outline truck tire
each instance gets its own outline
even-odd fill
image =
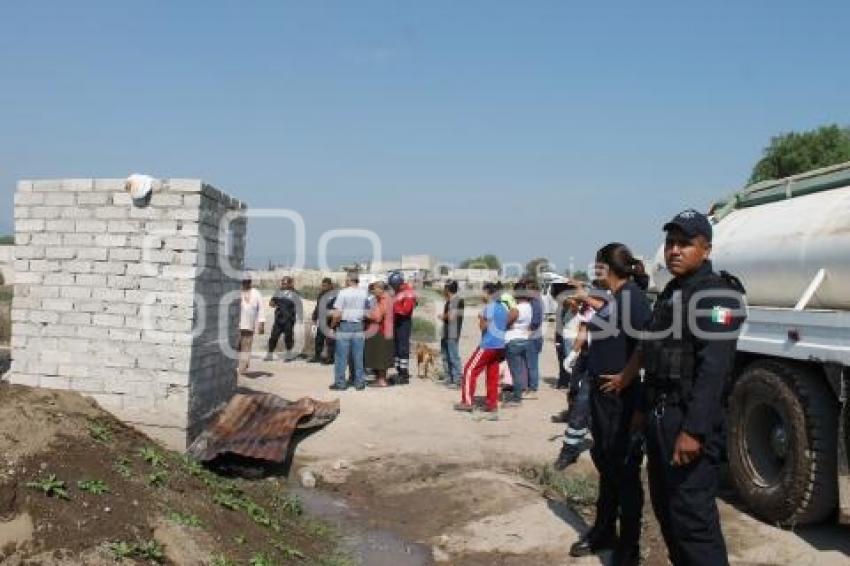
[[[823,521],[833,514],[837,506],[837,401],[819,374],[807,367],[792,363],[767,360],[756,362],[746,368],[737,381],[729,399],[727,451],[731,476],[739,494],[755,515],[766,521],[785,526],[801,525]]]

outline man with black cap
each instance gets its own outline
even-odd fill
[[[666,233],[664,252],[666,266],[673,277],[657,299],[651,320],[642,336],[640,347],[621,374],[604,377],[608,391],[618,392],[636,377],[641,366],[645,369],[642,399],[632,425],[632,432],[645,434],[652,505],[674,566],[728,566],[728,558],[716,504],[718,478],[723,432],[722,394],[733,366],[738,333],[746,315],[743,287],[737,279],[725,272],[715,273],[710,262],[712,225],[706,216],[694,210],[685,210],[663,226]]]

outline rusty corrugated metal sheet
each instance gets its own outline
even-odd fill
[[[209,461],[220,455],[231,454],[273,462],[282,462],[286,456],[290,440],[296,428],[303,429],[323,426],[334,420],[340,411],[339,400],[331,402],[320,402],[306,397],[292,403],[273,394],[261,393],[245,394],[236,394],[208,428],[194,441],[187,451],[192,456],[201,461]]]

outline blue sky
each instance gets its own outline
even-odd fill
[[[595,2],[549,1],[165,2],[32,1],[3,4],[0,17],[0,232],[12,231],[12,192],[18,178],[89,176],[116,177],[139,171],[165,177],[200,177],[257,207],[287,207],[305,217],[309,257],[323,231],[335,228],[367,228],[379,233],[387,256],[426,252],[451,261],[490,251],[510,262],[546,255],[560,267],[589,260],[598,246],[616,239],[645,254],[655,248],[663,221],[685,206],[704,208],[715,198],[742,184],[772,134],[834,122],[850,124],[847,26],[850,4],[842,1]],[[291,255],[291,227],[264,220],[253,224],[248,252],[253,264]],[[361,243],[341,242],[331,250],[339,258],[367,254]]]

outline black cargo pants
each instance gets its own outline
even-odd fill
[[[698,460],[686,466],[672,466],[671,461],[676,439],[681,429],[683,413],[676,405],[669,405],[662,411],[652,411],[647,417],[646,438],[650,495],[653,508],[667,546],[670,560],[674,566],[728,566],[728,556],[720,525],[719,515],[716,503],[721,440],[719,432],[711,434],[705,443],[703,453]]]

